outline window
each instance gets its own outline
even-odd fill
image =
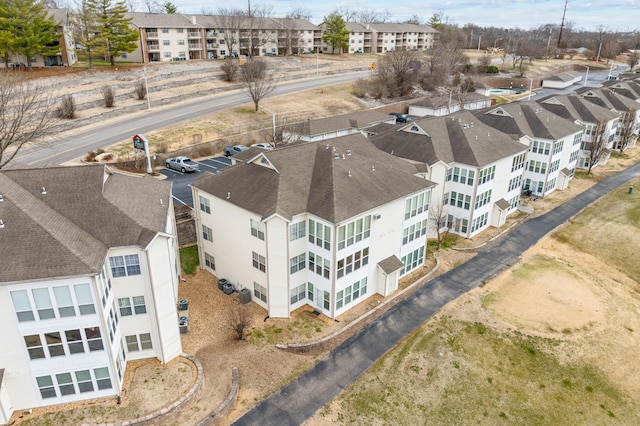
[[[547,162],[538,161],[531,161],[530,160],[528,169],[531,173],[532,172],[544,174],[546,173]]]
[[[131,302],[129,298],[119,298],[118,301],[121,316],[129,316],[133,314],[131,306]]]
[[[171,52],[165,52],[164,51],[163,56],[166,58],[171,58]]]
[[[124,337],[127,345],[127,348],[128,352],[134,352],[139,351],[146,348],[141,348],[137,335],[129,335]],[[150,346],[150,336],[148,333],[144,335],[145,336],[149,337],[148,341]],[[142,337],[143,335],[139,335]]]
[[[453,206],[467,210],[471,209],[470,208],[471,196],[456,192],[452,190],[450,197],[450,202],[451,206]]]
[[[204,240],[211,242],[213,242],[212,229],[204,225],[202,225],[202,235]]]
[[[127,297],[118,299],[118,303],[121,316],[130,316],[134,314],[138,315],[147,313],[145,301],[144,296],[135,296],[131,298]]]
[[[29,299],[28,295],[26,290],[19,290],[17,291],[12,291],[10,292],[12,300],[17,316],[19,322],[34,321],[35,319]]]
[[[522,179],[522,175],[518,175],[518,176],[511,179],[510,178],[508,189],[508,191],[511,191],[517,188],[519,188],[521,187]]]
[[[553,178],[546,184],[544,192],[546,193],[556,188],[556,178]]]
[[[163,28],[161,29],[162,33],[169,33],[169,29],[167,28]]]
[[[303,237],[306,235],[306,223],[305,221],[301,221],[290,225],[290,241],[293,241]]]
[[[53,397],[57,397],[56,391],[53,385],[53,381],[51,376],[41,376],[36,378],[36,379],[41,396],[44,399]]]
[[[211,212],[210,204],[210,200],[200,195],[199,194],[199,198],[200,210],[208,214],[212,213]]]
[[[259,239],[264,241],[265,237],[265,227],[264,223],[259,222],[252,219],[250,219],[251,229],[251,235]]]
[[[97,368],[93,370],[95,377],[97,386],[99,390],[111,389],[112,387],[108,368],[106,366],[101,368]]]
[[[547,155],[549,154],[551,144],[549,143],[541,142],[537,141],[533,141],[531,148],[532,153],[537,153]]]
[[[81,393],[90,392],[94,391],[94,388],[90,372],[90,370],[82,370],[80,371],[76,371],[75,374],[78,386],[78,388]]]
[[[322,257],[312,252],[309,252],[309,270],[310,270],[321,276],[328,279],[330,276],[330,264],[329,260]]]
[[[143,314],[147,313],[146,308],[144,296],[135,296],[132,298],[133,302],[134,310],[135,314]]]
[[[430,196],[430,192],[423,192],[405,200],[405,220],[427,211],[428,211],[429,207]]]
[[[364,217],[340,226],[338,229],[338,249],[342,249],[369,237],[370,236],[371,216],[369,215]]]
[[[309,219],[309,242],[310,242],[320,247],[324,247],[326,250],[330,250],[331,234],[331,228],[328,226],[316,221]]]
[[[560,163],[560,159],[559,159],[551,163],[549,171],[551,173],[557,171],[559,168]]]
[[[74,286],[74,290],[79,307],[80,315],[88,315],[95,314],[95,309],[92,298],[91,291],[89,284],[79,284]],[[138,275],[139,273],[139,266],[138,268]],[[137,255],[135,255],[135,256],[137,260]]]
[[[292,305],[296,303],[305,299],[306,285],[307,284],[303,284],[290,290],[290,297],[291,303]]]
[[[337,266],[337,278],[341,278],[341,277],[359,269],[364,266],[368,264],[369,248],[367,247],[360,251],[357,251],[350,255],[338,261]]]
[[[81,353],[85,353],[82,336],[79,329],[69,330],[65,331],[65,335],[70,354]]]
[[[447,169],[446,174],[446,181],[451,181],[452,177],[452,175],[453,169]]]
[[[330,308],[330,293],[326,291],[324,291],[323,303],[323,307],[325,310],[329,310]]]
[[[424,246],[409,253],[405,256],[403,256],[401,260],[404,265],[400,272],[401,276],[415,269],[424,263]]]
[[[144,333],[139,335],[140,343],[141,350],[152,349],[152,342],[150,333]]]
[[[351,302],[355,302],[358,298],[366,294],[367,284],[367,279],[366,277],[361,280],[353,284],[348,286],[343,290],[339,291],[336,296],[336,309],[339,309],[350,304]]]
[[[58,308],[58,312],[60,317],[68,317],[75,316],[75,311],[72,300],[70,291],[68,286],[63,286],[59,287],[53,287],[53,290]]]
[[[209,254],[205,252],[204,258],[205,260],[205,266],[213,270],[215,270],[215,258]]]
[[[494,179],[495,173],[495,165],[480,170],[479,179],[479,184],[483,184],[490,181]]]
[[[183,33],[183,28],[177,28],[177,33]]]
[[[178,40],[178,43],[177,44],[181,46],[184,46],[185,44],[185,40]]]
[[[426,235],[427,229],[427,221],[426,219],[422,221],[412,225],[408,227],[403,230],[403,240],[402,244],[404,245],[422,236]]]
[[[315,289],[314,291],[314,286],[312,283],[308,282],[307,285],[307,298],[311,301],[315,300],[314,299],[314,295]]]
[[[475,208],[477,209],[489,203],[490,202],[492,190],[489,190],[485,192],[477,196],[476,195]]]
[[[266,272],[266,262],[265,257],[258,254],[259,253],[252,252],[252,259],[253,267],[263,272]]]
[[[50,357],[65,356],[65,352],[60,333],[58,332],[45,333],[45,338],[47,345]]]
[[[303,253],[290,259],[290,273],[293,274],[297,272],[305,269],[306,265],[306,255],[307,254]]]
[[[472,220],[471,232],[473,232],[483,227],[487,224],[488,214],[488,212]]]
[[[61,373],[56,375],[56,379],[61,396],[72,395],[76,393],[71,374],[69,373]]]
[[[267,303],[267,293],[266,288],[262,286],[255,282],[254,283],[254,296],[263,302]]]
[[[560,140],[562,141],[556,142],[556,143],[554,147],[553,153],[554,155],[557,154],[562,151],[563,147],[564,141]]]
[[[32,292],[34,300],[38,314],[40,320],[50,319],[55,318],[55,314],[53,308],[48,288],[42,288],[40,289],[33,289]]]
[[[105,349],[104,348],[100,328],[97,326],[93,327],[89,327],[84,329],[88,344],[89,349],[91,352]]]
[[[29,356],[31,360],[45,358],[45,354],[40,335],[36,334],[34,335],[30,335],[24,336],[25,345],[26,345]]]
[[[169,46],[170,44],[170,40],[163,40],[163,45],[165,46]]]
[[[526,160],[526,153],[523,153],[519,155],[514,157],[512,163],[512,168],[511,170],[512,172],[520,169],[523,168]]]
[[[119,277],[135,275],[140,275],[141,273],[139,259],[137,254],[132,255],[118,256],[109,257],[112,275],[114,278]]]
[[[579,152],[579,150],[573,151],[570,155],[569,163],[575,162],[577,160]]]

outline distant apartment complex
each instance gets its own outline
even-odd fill
[[[345,53],[382,53],[391,52],[395,50],[429,50],[433,47],[438,37],[438,31],[427,25],[404,24],[398,23],[379,23],[363,24],[352,22],[345,24],[350,33],[349,38],[348,47]],[[330,52],[330,48],[325,44],[322,48],[322,52]]]
[[[145,358],[156,358],[165,364],[182,353],[177,313],[178,271],[179,258],[170,185],[150,177],[139,178],[113,173],[102,165],[20,170],[0,170],[0,320],[3,324],[0,335],[0,424],[6,424],[14,411],[120,394],[128,361]]]

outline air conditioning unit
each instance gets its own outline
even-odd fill
[[[373,219],[376,220],[380,219],[381,217],[381,215],[379,214],[375,214],[374,216],[373,214]]]

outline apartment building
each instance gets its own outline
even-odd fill
[[[527,151],[527,146],[515,140],[510,135],[485,125],[469,111],[462,110],[445,117],[420,118],[403,126],[383,129],[371,137],[373,144],[380,150],[420,166],[426,178],[438,184],[432,191],[432,203],[435,207],[434,211],[439,211],[440,229],[447,229],[451,232],[469,239],[490,226],[502,227],[508,216],[517,210],[522,184]],[[436,235],[433,228],[432,236]]]
[[[528,148],[524,166],[523,181],[523,191],[539,197],[543,197],[557,189],[566,189],[570,180],[573,176],[583,136],[584,128],[580,125],[556,115],[541,107],[536,102],[513,102],[483,110],[474,111],[475,118],[492,128],[512,136]]]
[[[577,156],[576,168],[587,169],[591,160],[590,149],[594,137],[596,137],[596,130],[602,122],[605,128],[602,136],[606,139],[607,148],[611,150],[614,146],[614,139],[618,123],[619,115],[608,109],[588,101],[577,95],[573,94],[569,95],[553,95],[536,102],[550,112],[565,119],[570,120],[584,128],[583,136]],[[605,156],[599,160],[597,164],[605,164],[610,155],[608,151]]]
[[[433,183],[425,178],[414,165],[378,150],[362,134],[352,134],[327,141],[290,145],[270,151],[257,152],[255,156],[215,174],[206,174],[191,185],[196,206],[196,225],[201,265],[210,273],[228,280],[238,289],[250,289],[253,301],[265,309],[270,317],[289,318],[292,311],[306,305],[331,318],[335,318],[375,294],[387,296],[398,289],[398,279],[424,265],[429,206]]]
[[[6,424],[14,411],[120,394],[128,361],[155,357],[165,364],[182,353],[177,313],[178,255],[170,184],[149,177],[139,178],[111,172],[106,166],[90,166],[0,170],[0,320],[3,324],[0,333],[0,424]]]
[[[384,23],[374,24],[347,22],[346,27],[349,33],[348,47],[345,52],[353,54],[362,53],[384,53],[396,50],[427,50],[432,48],[438,37],[438,31],[427,25],[423,25],[392,23]],[[331,47],[323,42],[322,49],[323,52],[331,53]],[[319,27],[324,27],[321,23]]]
[[[139,47],[133,52],[124,54],[116,60],[138,62],[171,61],[236,57],[240,55],[272,56],[315,52],[321,42],[321,30],[316,26],[302,19],[277,18],[265,18],[255,17],[250,19],[241,16],[193,15],[130,12],[125,15],[132,20],[131,24],[140,31]]]

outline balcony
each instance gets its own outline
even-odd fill
[[[200,38],[201,36],[202,35],[198,32],[188,32],[188,38]]]
[[[217,43],[207,43],[207,48],[210,49],[219,47],[219,44]]]
[[[147,48],[149,52],[158,51],[160,50],[160,47],[158,43],[147,43]]]
[[[191,50],[201,50],[201,44],[199,43],[189,43],[188,45],[188,49]]]
[[[146,38],[149,39],[157,39],[158,37],[158,32],[156,31],[154,32],[146,32]]]

